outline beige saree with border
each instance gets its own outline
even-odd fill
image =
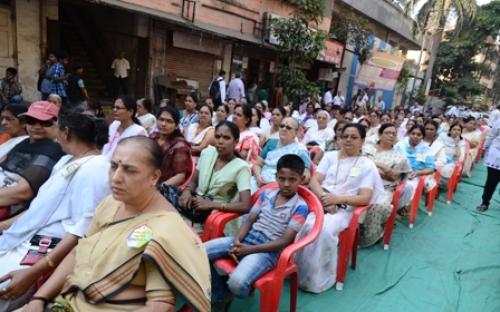
[[[210,272],[208,258],[200,240],[184,222],[177,212],[163,211],[139,215],[135,217],[113,222],[113,218],[121,203],[109,196],[98,207],[92,223],[87,232],[86,237],[80,240],[77,247],[74,273],[69,275],[62,293],[74,311],[133,311],[143,306],[149,300],[165,302],[175,305],[176,296],[180,296],[197,311],[210,311]],[[144,297],[130,300],[118,300],[120,293],[132,286],[144,288]]]

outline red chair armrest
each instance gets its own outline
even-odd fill
[[[211,213],[205,222],[203,235],[202,236],[202,241],[206,241],[223,236],[224,228],[226,224],[232,220],[237,218],[243,214],[239,214],[241,213],[213,211],[215,212]]]
[[[367,205],[365,206],[359,206],[355,208],[353,215],[351,219],[349,227],[351,227],[351,225],[353,225],[357,226],[359,219],[360,215],[368,210],[371,206],[372,205]]]

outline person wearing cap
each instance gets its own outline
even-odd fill
[[[27,112],[19,115],[24,121],[29,138],[25,139],[13,147],[0,162],[0,207],[10,207],[10,214],[12,215],[25,209],[25,207],[37,193],[41,185],[49,178],[52,168],[56,163],[64,154],[59,144],[55,142],[51,134],[56,122],[59,110],[54,104],[44,101],[36,101],[30,106]]]
[[[3,134],[6,138],[0,145],[0,162],[12,148],[21,142],[29,137],[26,131],[26,126],[23,119],[17,116],[26,112],[27,108],[23,105],[15,104],[10,104],[3,109],[0,117],[1,123],[1,127]]]
[[[36,281],[53,270],[76,245],[87,230],[94,215],[95,208],[110,192],[108,175],[110,167],[108,158],[100,154],[99,147],[108,141],[106,121],[76,110],[69,110],[59,115],[56,131],[58,140],[66,154],[55,165],[49,178],[41,187],[37,195],[31,202],[28,209],[13,222],[1,221],[0,227],[0,264],[0,312],[15,310],[30,300],[35,290]]]

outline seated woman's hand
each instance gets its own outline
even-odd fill
[[[201,197],[195,197],[192,199],[193,203],[193,204],[197,211],[198,210],[211,210],[215,208],[214,202],[211,201]]]
[[[31,272],[29,268],[26,269],[16,270],[9,273],[5,275],[0,278],[0,283],[5,281],[10,280],[10,283],[4,288],[0,292],[0,299],[7,300],[17,298],[27,292],[31,286],[36,282],[37,276]]]
[[[335,206],[338,204],[340,204],[339,199],[339,197],[329,193],[325,193],[320,197],[321,202],[325,208],[331,206]]]
[[[184,190],[178,200],[178,204],[180,207],[181,208],[185,210],[190,208],[191,204],[193,198],[190,190],[189,189],[185,189],[187,190]]]
[[[266,183],[262,177],[262,175],[261,177],[260,175],[256,177],[256,181],[259,187],[260,187],[266,184]]]
[[[40,300],[31,300],[28,305],[24,306],[24,308],[20,311],[25,312],[41,312],[45,311],[44,302]]]
[[[412,172],[407,175],[408,179],[413,179],[417,177],[418,176],[417,172]]]

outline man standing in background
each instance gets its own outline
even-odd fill
[[[130,69],[130,64],[128,60],[124,57],[125,53],[122,51],[120,51],[117,58],[113,60],[111,67],[114,71],[115,83],[115,97],[118,97],[120,95],[128,95],[128,72]]]
[[[244,84],[241,78],[241,74],[240,73],[236,73],[234,79],[231,80],[228,87],[227,94],[227,98],[230,99],[234,99],[238,104],[240,101],[240,99],[245,97],[245,89]]]

